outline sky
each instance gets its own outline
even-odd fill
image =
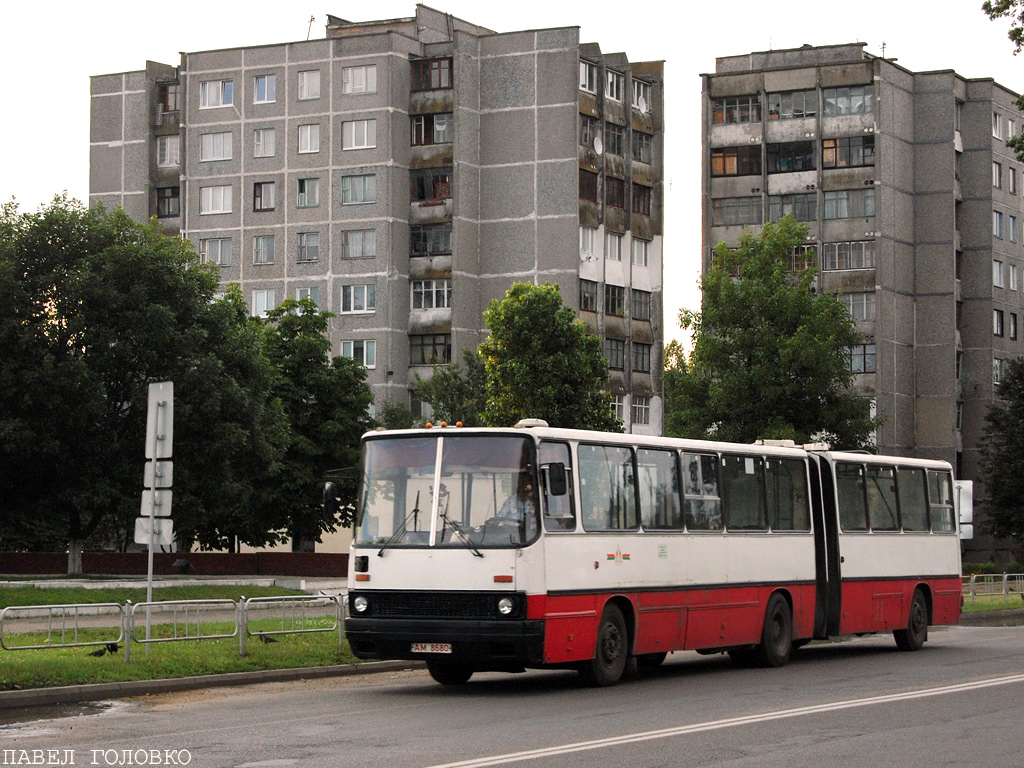
[[[619,0],[520,0],[510,3],[463,0],[433,0],[426,5],[498,32],[579,25],[581,42],[597,42],[604,53],[625,52],[631,61],[665,60],[665,338],[683,338],[676,319],[681,308],[699,309],[700,229],[700,74],[714,72],[716,57],[803,46],[865,42],[867,52],[892,58],[911,71],[952,70],[967,78],[990,78],[1018,93],[1024,90],[1024,56],[1015,59],[1006,20],[990,21],[980,9],[980,0],[861,0],[855,3],[824,3],[819,0],[732,0],[728,3],[624,3]],[[100,4],[58,0],[41,10],[26,2],[9,3],[0,16],[0,71],[6,72],[0,120],[0,146],[7,148],[0,165],[0,203],[16,199],[22,211],[33,211],[62,191],[85,202],[88,197],[90,76],[143,69],[147,60],[178,65],[181,53],[324,37],[327,13],[353,21],[406,17],[415,14],[415,0],[382,0],[356,4],[330,0],[223,2],[180,0],[167,4],[112,0]]]

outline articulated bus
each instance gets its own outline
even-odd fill
[[[443,684],[463,684],[477,671],[522,671],[527,668],[575,668],[589,685],[614,685],[629,668],[657,666],[672,651],[725,652],[739,662],[781,667],[795,649],[813,640],[848,634],[892,632],[900,650],[918,650],[927,639],[928,626],[957,624],[961,610],[961,563],[952,471],[945,462],[765,444],[747,445],[550,428],[541,420],[525,420],[514,428],[439,427],[367,433],[363,439],[362,476],[349,570],[347,640],[359,659],[423,659],[434,679]]]

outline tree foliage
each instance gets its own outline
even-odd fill
[[[664,434],[669,435],[681,435],[685,433],[686,425],[681,422],[681,418],[686,409],[685,393],[687,371],[686,352],[681,342],[674,339],[666,345],[664,352],[664,366],[662,379],[664,395]]]
[[[982,10],[993,20],[1005,18],[1010,20],[1010,25],[1007,35],[1014,47],[1014,55],[1019,54],[1024,44],[1024,0],[986,0],[982,5]],[[1024,135],[1009,136],[1006,144],[1015,154],[1018,160],[1024,162]],[[1013,103],[1017,109],[1024,111],[1024,94]]]
[[[981,474],[985,487],[987,513],[985,517],[986,532],[998,538],[1011,538],[1019,545],[1024,544],[1024,358],[1015,358],[1007,363],[998,390],[998,397],[1001,402],[995,402],[988,409],[981,444]]]
[[[877,423],[869,416],[869,402],[850,393],[852,375],[848,369],[848,349],[862,339],[836,294],[813,294],[814,269],[791,274],[787,267],[795,247],[803,243],[808,229],[788,215],[777,224],[766,224],[759,235],[745,234],[734,252],[720,242],[715,251],[712,267],[702,277],[703,311],[682,310],[680,324],[693,333],[694,345],[686,374],[669,376],[672,388],[665,433],[680,436],[750,442],[759,438],[791,439],[802,442],[821,438],[842,449],[863,447]]]
[[[604,388],[607,381],[607,362],[603,355],[601,339],[589,333],[570,308],[563,304],[558,287],[549,283],[539,286],[528,283],[515,283],[501,300],[493,300],[484,313],[484,320],[490,334],[479,347],[487,377],[485,422],[492,426],[509,426],[524,418],[540,418],[557,427],[621,431],[621,423],[614,415],[611,396]]]
[[[451,423],[461,422],[465,426],[484,426],[483,416],[486,409],[486,388],[487,376],[483,360],[477,353],[471,350],[463,350],[463,363],[455,362],[435,368],[431,380],[423,380],[418,376],[418,396],[433,407],[433,420]]]

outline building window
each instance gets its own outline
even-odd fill
[[[415,170],[410,172],[411,198],[412,202],[423,202],[430,203],[439,202],[452,197],[452,168],[431,169]]]
[[[782,173],[815,170],[815,151],[813,142],[805,141],[769,144],[767,150],[768,173]]]
[[[817,218],[817,194],[813,192],[788,195],[775,195],[769,196],[769,221],[776,222],[786,215],[791,214],[799,221],[814,222]]]
[[[646,373],[650,373],[651,369],[651,357],[652,345],[644,343],[632,342],[632,368],[634,372]]]
[[[254,157],[273,157],[275,154],[275,129],[272,128],[254,129]]]
[[[432,280],[415,280],[411,282],[412,297],[411,304],[413,310],[425,310],[447,308],[451,308],[452,289],[450,279],[436,279]]]
[[[993,358],[993,384],[999,385],[1002,381],[1004,370],[1004,360],[997,358]]]
[[[253,240],[253,265],[269,264],[273,264],[275,259],[275,236],[269,235],[267,236],[256,236]]]
[[[759,144],[752,146],[744,146],[715,148],[711,148],[711,176],[732,176],[755,175],[761,174],[761,148]]]
[[[201,258],[204,263],[210,263],[220,266],[229,266],[231,263],[231,238],[209,238],[211,239],[200,239],[200,254]]]
[[[298,100],[315,100],[320,98],[320,70],[298,71]]]
[[[343,258],[374,258],[376,254],[376,230],[370,229],[366,230],[349,230],[342,233]]]
[[[606,176],[605,183],[605,190],[606,204],[610,207],[620,209],[625,209],[625,180],[609,176]]]
[[[165,187],[156,189],[157,208],[157,216],[160,218],[179,217],[180,213],[180,188],[176,186],[174,187]]]
[[[610,232],[606,232],[605,237],[605,258],[612,261],[622,261],[622,251],[623,235],[618,233]]]
[[[1011,194],[1016,194],[1017,190],[1017,176],[1016,169],[1012,167],[1008,169],[1008,192]]]
[[[342,123],[342,150],[348,150],[372,148],[376,146],[376,119],[349,121]]]
[[[1017,313],[1010,313],[1009,318],[1009,337],[1012,341],[1017,339]]]
[[[230,213],[232,210],[232,187],[228,185],[223,186],[200,187],[200,214],[209,214]]]
[[[625,138],[625,129],[623,126],[609,122],[604,123],[604,151],[615,155],[624,156]]]
[[[375,368],[375,340],[350,340],[341,342],[341,356],[347,358],[351,358],[364,367],[369,368]]]
[[[608,99],[619,102],[623,100],[624,75],[620,73],[610,70],[606,70],[606,80],[605,95]]]
[[[634,425],[645,425],[650,424],[650,398],[647,396],[637,395],[633,395],[631,399],[631,420]]]
[[[377,89],[377,65],[365,65],[367,66],[343,67],[342,72],[342,90],[343,94],[375,93]]]
[[[875,213],[875,191],[873,187],[868,189],[842,190],[824,193],[824,219],[864,218],[873,217]]]
[[[1002,188],[1002,164],[998,162],[992,162],[992,185],[996,188]]]
[[[254,80],[254,102],[255,104],[276,102],[276,75],[257,75]]]
[[[319,232],[298,232],[298,261],[303,262],[316,262],[319,258]]]
[[[441,224],[415,225],[411,227],[411,256],[429,256],[439,254],[450,254],[452,250],[452,223],[442,223]]]
[[[599,284],[595,281],[580,279],[580,310],[588,312],[598,312],[598,292]]]
[[[631,260],[633,265],[645,267],[649,266],[649,253],[650,241],[645,240],[638,238],[631,239]]]
[[[652,88],[651,84],[634,78],[632,81],[632,107],[644,113],[651,111],[651,100]]]
[[[315,153],[319,152],[320,128],[320,124],[307,124],[298,126],[298,152],[302,154],[307,153]]]
[[[319,287],[306,287],[302,288],[298,288],[296,292],[296,298],[300,301],[304,299],[309,299],[319,306],[320,300]]]
[[[158,106],[160,112],[177,112],[180,108],[180,83],[175,82],[171,83],[162,83],[158,84]]]
[[[449,143],[453,142],[453,132],[452,113],[435,113],[437,114],[417,115],[411,117],[411,145],[416,146]]]
[[[595,228],[584,226],[579,226],[579,240],[580,256],[583,261],[590,261],[596,258],[595,245],[595,235],[597,231]]]
[[[625,287],[608,284],[606,283],[604,291],[604,310],[606,315],[622,317],[625,313]]]
[[[223,80],[221,81],[208,81],[200,83],[200,108],[210,108],[233,105],[233,80]]]
[[[269,311],[275,307],[275,290],[254,290],[252,293],[252,315],[258,317],[265,317]]]
[[[1003,213],[998,211],[993,211],[992,222],[992,232],[993,236],[1002,239],[1003,235]]]
[[[596,65],[590,62],[580,60],[579,66],[579,88],[584,91],[596,94],[597,90],[598,69]]]
[[[220,133],[201,134],[200,139],[200,161],[204,162],[209,161],[213,161],[228,160],[232,159],[232,132],[218,132]]]
[[[425,335],[410,335],[410,365],[429,365],[446,364],[451,361],[451,334],[427,334]]]
[[[763,223],[762,212],[762,197],[751,197],[725,198],[712,200],[712,212],[713,226],[759,225]]]
[[[298,208],[315,207],[320,205],[319,194],[319,178],[300,178],[297,182],[297,199],[296,204]]]
[[[347,285],[341,287],[341,313],[370,313],[375,311],[375,284],[363,284],[361,285]]]
[[[632,185],[632,212],[649,217],[651,215],[652,195],[652,187],[634,183]]]
[[[824,117],[861,114],[871,114],[874,110],[874,85],[862,85],[834,88],[825,88],[822,92],[824,107]]]
[[[1004,336],[1004,314],[1003,310],[993,310],[993,332],[994,336],[1000,337]]]
[[[605,356],[608,361],[608,367],[612,370],[625,370],[625,341],[616,339],[605,338],[604,343],[604,348]]]
[[[341,177],[341,204],[346,205],[351,204],[374,203],[376,190],[375,174],[345,176]]]
[[[712,124],[735,124],[758,123],[762,121],[762,104],[759,95],[717,98],[712,101]]]
[[[412,85],[410,90],[417,91],[447,89],[452,88],[452,58],[436,58],[434,59],[418,59],[411,62]]]
[[[854,373],[872,373],[876,372],[876,348],[874,344],[863,344],[848,348],[848,370]]]
[[[954,119],[954,131],[960,131],[961,129],[962,117],[964,102],[959,100],[955,100]]]
[[[157,136],[157,166],[162,168],[169,167],[176,167],[180,165],[180,156],[179,152],[180,144],[180,137],[177,135],[169,136]]]
[[[625,396],[621,394],[617,394],[613,396],[613,412],[616,418],[622,421],[625,419]]]
[[[253,211],[267,211],[274,210],[275,206],[275,182],[255,182],[253,189]]]
[[[1017,242],[1018,237],[1017,232],[1017,217],[1013,215],[1009,215],[1008,220],[1008,235],[1010,242]]]
[[[632,156],[634,161],[647,164],[651,164],[653,155],[653,135],[635,131],[633,131]]]
[[[858,321],[871,321],[875,320],[875,295],[873,291],[870,292],[855,292],[843,294],[840,298],[847,310],[853,320]]]
[[[828,243],[823,244],[823,269],[830,271],[875,268],[875,242],[871,240]]]
[[[650,321],[651,317],[652,296],[651,292],[640,290],[634,288],[630,290],[631,304],[631,315],[633,320]]]
[[[579,116],[579,144],[584,147],[593,148],[595,139],[598,137],[601,123],[595,118],[581,113]]]
[[[782,93],[774,93],[768,94],[768,120],[787,119],[797,119],[813,117],[817,114],[817,92],[813,90]]]
[[[998,139],[1003,139],[1003,123],[1002,116],[997,112],[993,112],[992,121],[992,136]]]
[[[874,165],[874,136],[856,136],[822,140],[822,168],[835,168],[869,166]]]
[[[1009,290],[1018,290],[1018,269],[1016,265],[1010,264],[1009,267]]]
[[[790,272],[800,272],[809,268],[813,268],[817,266],[816,250],[813,245],[799,245],[794,247],[793,253],[789,257],[789,263],[788,267]]]
[[[580,168],[579,173],[579,196],[581,200],[597,202],[598,174]]]
[[[1003,275],[1003,262],[997,260],[993,260],[992,267],[992,276],[993,286],[1002,288],[1004,286]]]

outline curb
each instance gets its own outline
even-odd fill
[[[425,668],[425,662],[409,661],[387,661],[343,665],[267,670],[151,680],[141,680],[7,691],[0,692],[0,710],[25,707],[61,704],[148,695],[162,693],[273,682],[284,682],[296,680],[394,672]]]
[[[1004,610],[985,611],[969,613],[962,613],[959,624],[965,626],[995,627],[1000,626],[1019,626],[1024,624],[1024,609],[1008,609]]]

